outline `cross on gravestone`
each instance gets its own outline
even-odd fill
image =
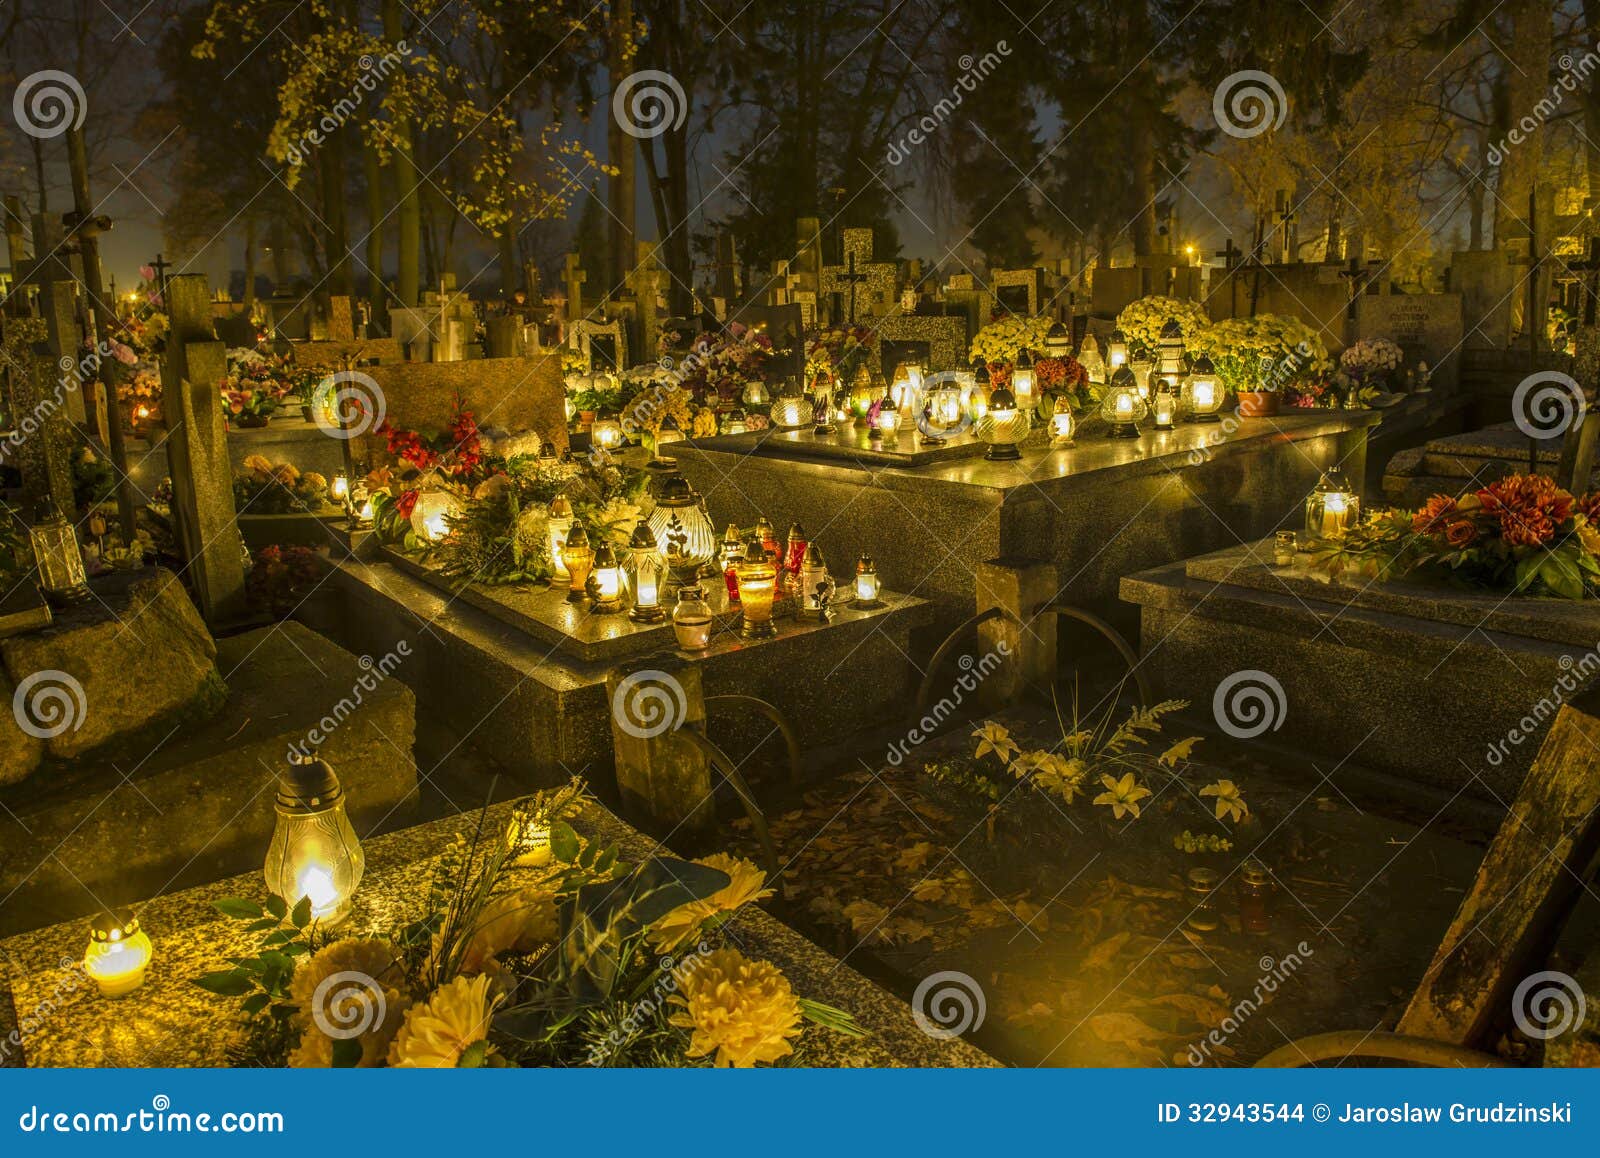
[[[564,280],[567,294],[566,311],[566,318],[569,323],[575,323],[583,320],[585,316],[583,308],[583,285],[587,278],[587,273],[580,268],[581,258],[577,253],[570,253],[565,256],[564,271]]]
[[[166,271],[173,266],[165,260],[162,252],[158,251],[155,260],[149,264],[154,272],[158,292],[162,294],[164,301],[168,281]]]
[[[1287,264],[1292,261],[1295,252],[1293,230],[1298,217],[1289,194],[1287,190],[1278,190],[1275,196],[1275,211],[1278,224],[1279,263]]]
[[[1243,252],[1237,248],[1231,236],[1227,239],[1225,248],[1215,252],[1214,256],[1224,258],[1224,270],[1231,271],[1237,267],[1243,256]]]
[[[1584,325],[1594,325],[1596,321],[1596,304],[1600,294],[1600,237],[1591,237],[1589,241],[1587,258],[1583,261],[1567,263],[1567,269],[1579,275],[1578,282],[1582,296],[1582,319]]]
[[[244,578],[226,432],[220,409],[219,384],[226,371],[225,345],[214,340],[209,293],[204,275],[176,275],[169,282],[166,295],[170,326],[161,372],[173,510],[180,543],[202,615],[213,629],[239,620],[245,615]]]
[[[637,246],[638,261],[625,279],[636,303],[639,334],[638,363],[656,360],[659,337],[658,309],[660,287],[667,273],[656,263],[657,244],[641,241]]]
[[[1352,320],[1356,319],[1359,300],[1366,284],[1366,273],[1358,256],[1352,255],[1346,268],[1340,272],[1340,277],[1348,280],[1349,302],[1347,308],[1347,318]]]
[[[869,275],[863,272],[857,273],[856,250],[851,250],[847,256],[845,272],[835,274],[833,279],[848,286],[848,323],[853,327],[856,322],[857,285],[869,281]]]
[[[105,403],[99,392],[99,384],[109,369],[97,355],[89,350],[79,312],[79,300],[73,282],[50,282],[41,287],[40,304],[46,326],[49,354],[57,369],[56,401],[74,423],[87,423],[91,409],[96,415],[96,433],[102,446],[105,442]]]

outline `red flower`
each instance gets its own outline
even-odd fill
[[[409,489],[402,492],[396,500],[395,505],[396,511],[401,517],[409,519],[421,493],[416,489]]]
[[[1577,499],[1578,510],[1583,514],[1589,524],[1600,527],[1600,491],[1592,491]]]
[[[1549,478],[1537,475],[1519,475],[1500,480],[1479,491],[1478,496],[1487,512],[1498,518],[1502,537],[1513,546],[1541,546],[1548,542],[1571,516],[1576,505],[1572,495],[1559,487]]]

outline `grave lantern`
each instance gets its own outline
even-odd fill
[[[1185,348],[1181,324],[1175,319],[1170,319],[1162,326],[1158,346],[1157,361],[1155,373],[1161,378],[1174,385],[1179,383],[1186,371],[1185,356]]]
[[[343,790],[331,767],[312,751],[289,750],[287,770],[280,776],[276,804],[277,822],[265,860],[264,875],[269,890],[293,907],[303,898],[309,900],[312,918],[325,926],[337,925],[348,915],[350,903],[364,871],[364,853],[347,816]]]
[[[1075,446],[1076,418],[1070,404],[1065,396],[1058,396],[1055,400],[1050,422],[1050,428],[1053,446],[1057,448],[1067,448]]]
[[[814,414],[814,408],[811,402],[797,391],[792,392],[786,390],[771,407],[770,417],[774,426],[783,430],[791,430],[798,429],[812,422]]]
[[[814,541],[806,545],[803,561],[798,573],[798,594],[802,607],[809,610],[825,610],[831,593],[832,583],[820,547]]]
[[[1015,460],[1021,458],[1020,443],[1026,438],[1031,426],[1030,411],[1021,407],[1010,389],[1001,387],[991,394],[986,414],[975,423],[974,431],[975,435],[990,447],[984,458],[991,461]]]
[[[1323,474],[1306,502],[1306,532],[1311,541],[1324,541],[1336,538],[1360,522],[1360,499],[1339,467],[1333,467]]]
[[[48,601],[55,606],[68,606],[83,602],[91,597],[85,578],[85,567],[74,527],[62,516],[52,500],[47,499],[40,505],[35,523],[30,529],[29,536],[36,569],[37,583]]]
[[[786,536],[783,554],[780,562],[781,578],[786,582],[789,577],[798,578],[803,565],[810,542],[810,538],[800,522],[796,521],[791,524]]]
[[[631,604],[628,618],[637,623],[659,623],[666,617],[660,601],[661,586],[665,570],[665,561],[660,554],[655,537],[644,522],[637,523],[628,546],[627,574]]]
[[[622,606],[622,570],[613,547],[608,541],[603,540],[595,551],[590,581],[593,589],[592,611],[598,614],[611,614],[619,612]]]
[[[741,398],[744,405],[753,410],[769,406],[772,400],[768,389],[763,380],[756,378],[751,378],[745,385]]]
[[[681,475],[672,474],[657,478],[653,484],[657,504],[649,517],[649,527],[675,578],[681,582],[690,582],[696,578],[700,570],[712,561],[716,553],[716,537],[714,528],[701,504],[699,495]]]
[[[656,457],[660,458],[660,448],[684,440],[685,436],[675,419],[669,415],[663,419],[654,436],[655,452]]]
[[[329,498],[332,503],[342,508],[346,506],[350,492],[350,485],[348,477],[345,473],[341,472],[334,475],[329,487]]]
[[[356,482],[352,488],[348,507],[349,511],[349,523],[352,530],[370,529],[374,516],[373,501],[369,487],[365,482]]]
[[[1010,388],[1018,409],[1030,413],[1036,412],[1038,406],[1038,396],[1034,375],[1033,357],[1030,351],[1025,348],[1019,351],[1013,367]]]
[[[1178,408],[1179,395],[1176,387],[1163,377],[1157,381],[1150,405],[1153,424],[1156,430],[1169,431],[1174,429]]]
[[[830,389],[822,388],[815,392],[813,406],[814,426],[813,435],[820,437],[831,435],[837,431],[836,423],[845,419],[841,406],[835,403],[835,395]],[[827,381],[820,377],[818,381]]]
[[[1140,394],[1134,374],[1126,365],[1120,365],[1112,376],[1111,382],[1102,401],[1101,415],[1110,426],[1109,437],[1137,437],[1139,433],[1137,423],[1145,417],[1148,411],[1148,405]]]
[[[1064,360],[1072,355],[1070,330],[1058,319],[1052,323],[1047,332],[1042,351],[1045,357],[1057,360]]]
[[[917,424],[926,444],[932,446],[942,445],[949,435],[960,429],[964,419],[961,388],[953,376],[939,379],[939,385],[935,386],[927,393]]]
[[[1101,356],[1098,342],[1092,334],[1086,334],[1078,354],[1078,360],[1085,370],[1091,383],[1100,385],[1106,382],[1106,365]]]
[[[866,420],[875,399],[875,390],[870,372],[864,362],[858,365],[852,378],[848,401],[850,411],[857,419]]]
[[[855,571],[853,586],[854,606],[865,608],[878,606],[881,589],[880,579],[873,559],[870,555],[862,554],[858,560]]]
[[[679,647],[686,651],[702,651],[709,645],[712,622],[712,613],[698,585],[692,583],[681,586],[672,617],[674,632]]]
[[[101,913],[92,920],[89,943],[83,962],[83,969],[95,982],[102,996],[109,998],[119,998],[133,992],[144,983],[148,967],[153,957],[153,945],[131,909],[119,908]]]
[[[561,552],[569,578],[569,592],[566,598],[567,603],[580,604],[585,601],[587,590],[587,581],[594,563],[595,554],[590,545],[587,533],[583,525],[579,523],[571,528],[565,539]]]
[[[411,528],[418,538],[428,543],[437,543],[446,538],[450,529],[450,517],[459,517],[464,508],[461,500],[452,492],[442,489],[431,489],[419,493],[410,517]]]
[[[889,397],[895,409],[903,411],[913,404],[916,391],[908,365],[904,362],[897,364],[889,391]]]
[[[735,435],[747,433],[748,429],[748,422],[746,413],[741,407],[734,407],[723,416],[720,426],[719,433],[723,435]]]
[[[620,420],[614,412],[605,412],[597,417],[591,429],[591,437],[594,447],[611,452],[621,447],[625,438]]]
[[[1199,423],[1220,422],[1218,412],[1222,406],[1223,394],[1219,378],[1210,357],[1202,354],[1195,362],[1192,371],[1184,381],[1182,388],[1182,408],[1188,421]]]
[[[575,397],[569,393],[564,400],[565,421],[570,426],[577,413],[577,405]]]
[[[725,531],[719,560],[723,571],[726,588],[730,602],[736,603],[738,599],[737,577],[735,566],[744,556],[744,538],[737,525],[730,523]]]
[[[553,571],[553,575],[556,580],[568,580],[570,576],[563,558],[563,548],[573,524],[573,510],[569,501],[564,495],[557,495],[550,503],[547,524],[549,540],[549,550]]]
[[[1113,373],[1128,363],[1128,349],[1125,334],[1118,328],[1112,332],[1107,343],[1106,364]]]
[[[774,637],[776,631],[772,618],[777,583],[777,567],[772,557],[753,537],[747,545],[743,558],[735,566],[738,583],[741,611],[741,635],[747,639]]]
[[[869,440],[891,447],[897,445],[901,416],[890,400],[886,398],[878,406],[876,414],[872,416],[869,436]]]
[[[966,415],[973,422],[980,420],[988,411],[991,392],[990,375],[986,364],[979,359],[973,363],[971,374],[971,382],[967,390],[964,401]]]

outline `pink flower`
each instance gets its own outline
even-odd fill
[[[139,271],[142,280],[148,282],[154,281],[156,276],[154,268],[150,265],[146,264],[140,266]]]

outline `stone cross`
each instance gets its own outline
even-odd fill
[[[158,291],[165,297],[167,282],[167,269],[172,268],[172,264],[166,261],[162,252],[158,251],[155,259],[150,263],[155,276]]]
[[[808,292],[815,295],[821,292],[821,280],[822,259],[820,218],[812,217],[802,217],[797,220],[796,233],[796,251],[794,266],[797,282],[791,289],[795,292]]]
[[[864,272],[857,272],[857,257],[855,249],[847,254],[847,263],[845,272],[834,274],[834,280],[848,286],[848,311],[847,320],[852,327],[856,321],[856,304],[858,284],[867,282],[870,276]]]
[[[583,320],[585,316],[583,308],[583,286],[588,274],[580,268],[581,259],[577,253],[570,253],[565,256],[564,277],[567,297],[566,308],[566,319],[570,324]]]
[[[171,278],[165,295],[171,325],[161,369],[173,514],[202,616],[213,629],[242,619],[245,613],[244,574],[226,433],[220,407],[220,382],[226,371],[226,347],[214,339],[209,292],[204,275],[187,274]]]
[[[659,337],[658,304],[660,287],[666,275],[656,261],[657,245],[649,242],[638,242],[637,247],[637,263],[627,277],[627,284],[635,299],[639,332],[639,361],[647,362],[656,360]]]

